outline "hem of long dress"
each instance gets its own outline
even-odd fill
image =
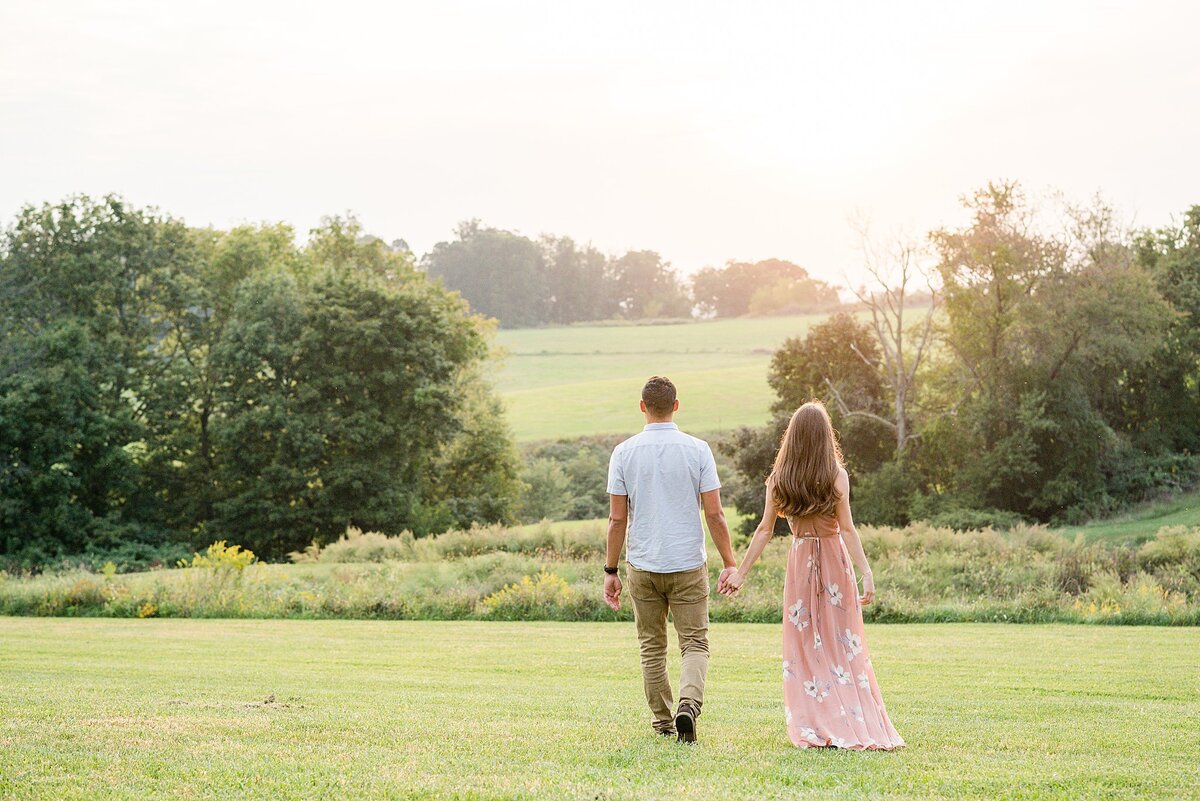
[[[803,741],[792,744],[798,749],[821,749],[825,748],[843,750],[873,750],[890,751],[902,749],[907,745],[903,740],[891,744],[871,742],[867,743],[848,743],[838,746],[827,740],[824,744],[820,744]]]

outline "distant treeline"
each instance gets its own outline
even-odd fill
[[[613,319],[685,318],[693,315],[725,317],[752,314],[800,313],[828,309],[839,305],[837,290],[810,276],[804,268],[786,261],[774,259],[752,263],[732,261],[722,268],[707,267],[686,281],[654,250],[638,250],[611,257],[588,245],[581,245],[567,237],[544,236],[535,240],[510,231],[484,227],[476,220],[460,225],[453,241],[439,243],[419,261],[423,270],[463,296],[475,311],[497,319],[503,327],[523,327]]]

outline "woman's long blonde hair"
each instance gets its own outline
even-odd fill
[[[834,485],[843,464],[843,457],[824,404],[816,400],[803,404],[793,415],[782,438],[768,482],[779,517],[802,517],[835,513],[841,495]]]

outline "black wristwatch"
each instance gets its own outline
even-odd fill
[[[611,575],[618,575],[618,567],[610,567],[606,565],[604,568],[604,573]]]

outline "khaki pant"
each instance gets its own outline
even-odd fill
[[[638,570],[630,565],[627,571],[628,588],[633,601],[646,699],[653,714],[655,730],[668,731],[674,728],[671,687],[666,665],[668,638],[666,624],[669,610],[677,634],[682,655],[682,666],[679,695],[681,704],[688,703],[698,717],[701,708],[709,655],[707,636],[709,621],[708,611],[709,581],[707,565],[694,570],[672,573],[656,573]]]

